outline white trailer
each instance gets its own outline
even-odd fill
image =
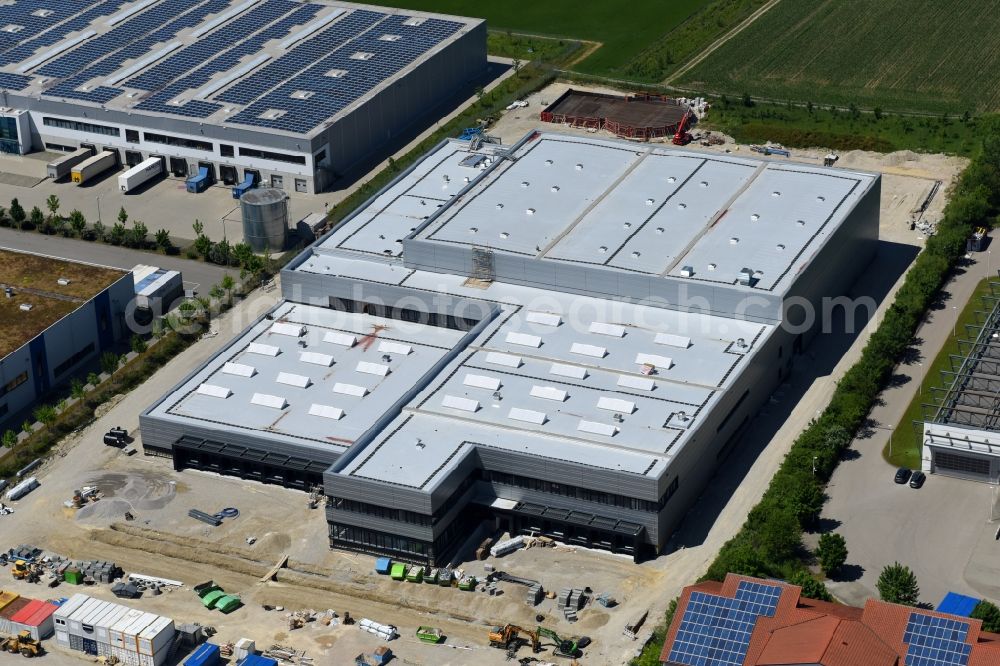
[[[84,161],[71,168],[71,179],[73,183],[82,184],[94,177],[114,167],[117,163],[115,154],[109,151],[104,151]]]
[[[163,159],[158,157],[151,157],[126,171],[118,177],[119,186],[122,193],[128,193],[149,180],[161,174],[164,170]]]
[[[47,176],[53,180],[58,180],[70,175],[72,168],[93,155],[92,151],[87,148],[82,148],[74,152],[63,156],[47,164]]]

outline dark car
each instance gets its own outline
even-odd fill
[[[912,473],[910,469],[906,468],[899,468],[896,473],[894,479],[895,483],[900,484],[905,484],[910,478]]]
[[[917,489],[921,488],[924,483],[926,479],[926,475],[921,471],[917,471],[912,474],[909,483],[910,487]]]

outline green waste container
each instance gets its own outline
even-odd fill
[[[67,569],[64,573],[64,578],[65,582],[76,585],[79,585],[83,583],[83,573],[76,569]]]
[[[391,570],[390,575],[392,579],[399,580],[405,580],[408,570],[408,566],[402,563],[398,563],[393,564]]]

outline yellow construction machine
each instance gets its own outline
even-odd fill
[[[41,655],[42,651],[41,643],[37,640],[32,638],[29,631],[25,630],[14,636],[8,637],[0,640],[0,652],[9,652],[13,654],[19,653],[24,657],[30,658]]]
[[[30,569],[27,563],[23,560],[16,560],[11,569],[11,573],[14,578],[18,580],[22,580],[28,577]]]
[[[539,637],[537,633],[512,624],[507,624],[502,626],[494,626],[488,635],[489,642],[491,646],[510,651],[516,651],[524,639],[520,638],[522,633],[529,638],[534,653],[540,652],[541,648]]]

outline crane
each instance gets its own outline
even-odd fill
[[[693,137],[687,130],[693,116],[692,110],[689,107],[678,124],[677,129],[672,141],[674,145],[684,146],[691,142]]]

